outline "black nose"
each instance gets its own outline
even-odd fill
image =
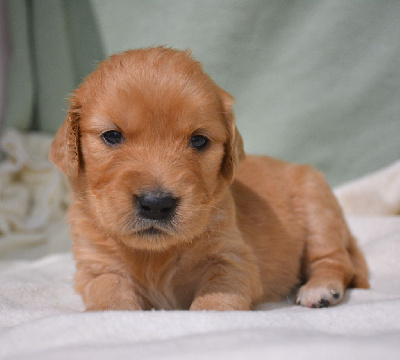
[[[154,220],[165,220],[173,216],[176,208],[177,203],[177,199],[169,194],[161,193],[145,193],[137,197],[137,201],[138,205],[139,213],[143,218]]]

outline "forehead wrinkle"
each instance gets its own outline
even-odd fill
[[[195,104],[195,106],[186,99],[181,99],[176,103],[172,102],[165,98],[165,104],[156,103],[152,98],[150,101],[125,101],[117,107],[113,106],[108,106],[105,101],[102,102],[103,106],[90,112],[87,123],[83,130],[90,131],[100,134],[105,131],[112,130],[121,131],[128,141],[132,140],[132,144],[144,142],[150,144],[162,141],[166,144],[178,141],[185,141],[197,131],[215,141],[220,142],[225,141],[226,136],[221,112],[216,111],[214,104]],[[143,96],[139,95],[143,100]]]

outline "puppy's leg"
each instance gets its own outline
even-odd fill
[[[303,263],[303,271],[306,281],[305,285],[300,288],[297,295],[297,303],[309,307],[324,307],[336,304],[342,300],[345,290],[352,281],[357,273],[366,279],[366,264],[360,252],[358,257],[359,263],[353,263],[350,251],[355,246],[355,241],[350,233],[339,205],[324,178],[318,173],[311,171],[306,176],[302,203],[306,214],[307,228],[307,237],[305,247]],[[361,262],[365,266],[360,266]]]
[[[78,272],[76,276],[77,289],[82,295],[86,307],[86,311],[120,310],[141,310],[146,308],[145,302],[135,290],[134,286],[131,282],[119,275],[110,273],[100,275],[82,282],[82,275]]]
[[[261,297],[262,289],[257,269],[253,262],[244,260],[240,255],[231,254],[222,254],[212,260],[209,268],[203,276],[197,292],[191,305],[190,310],[247,310],[251,309],[255,301]]]

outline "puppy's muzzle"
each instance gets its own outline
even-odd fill
[[[161,192],[154,193],[144,193],[138,196],[136,201],[139,214],[143,219],[164,221],[167,220],[171,220],[175,213],[178,201],[178,199],[169,194]]]

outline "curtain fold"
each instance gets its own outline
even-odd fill
[[[12,46],[11,64],[10,68],[4,120],[4,127],[13,127],[23,130],[38,130],[53,134],[63,121],[67,105],[66,100],[68,95],[95,66],[97,61],[104,59],[104,53],[90,2],[86,0],[8,0],[6,4],[10,23],[10,34]]]

